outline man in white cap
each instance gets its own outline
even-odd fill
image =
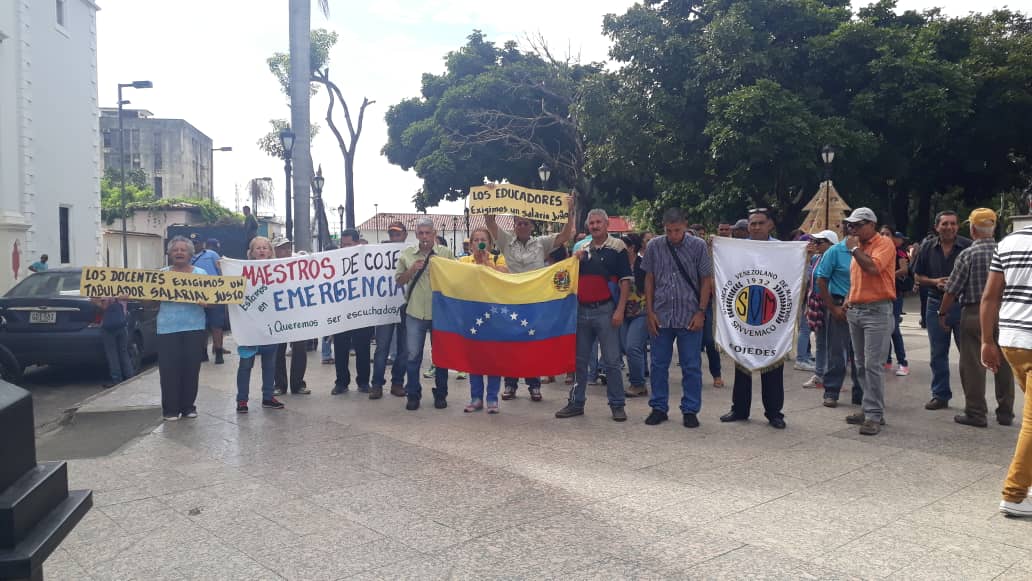
[[[846,246],[853,258],[850,274],[851,285],[847,300],[847,316],[862,393],[862,411],[847,416],[846,423],[860,425],[860,435],[877,435],[884,423],[884,364],[891,345],[891,336],[894,326],[893,303],[896,297],[895,282],[895,246],[891,239],[878,233],[876,214],[867,207],[856,208],[846,220],[847,235]]]
[[[819,384],[823,386],[823,377],[827,363],[827,326],[823,323],[827,313],[827,308],[815,308],[820,303],[820,292],[816,284],[816,270],[827,250],[838,243],[838,237],[836,233],[830,230],[825,230],[811,235],[811,244],[814,255],[814,262],[810,272],[810,279],[807,283],[809,288],[807,306],[814,305],[813,317],[807,317],[810,309],[802,316],[809,318],[808,325],[816,334],[815,350],[816,354],[814,375],[803,387],[814,388]]]

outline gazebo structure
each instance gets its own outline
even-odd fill
[[[841,240],[843,233],[841,225],[843,219],[852,209],[842,198],[835,188],[830,180],[825,180],[816,194],[802,210],[807,213],[800,228],[803,232],[811,234],[824,230],[830,230],[837,233]]]

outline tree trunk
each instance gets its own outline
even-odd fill
[[[311,252],[312,246],[310,196],[310,185],[313,172],[311,155],[310,122],[310,83],[311,73],[310,56],[311,34],[311,0],[289,0],[291,130],[295,135],[293,155],[293,205],[294,245],[296,249]]]
[[[345,160],[345,188],[346,192],[345,205],[345,217],[346,227],[351,229],[355,228],[355,214],[354,203],[355,199],[354,182],[354,149],[344,156]]]

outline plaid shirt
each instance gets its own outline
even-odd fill
[[[945,288],[945,292],[956,296],[961,304],[967,305],[979,303],[988,278],[990,264],[998,243],[993,238],[977,239],[958,255],[952,272],[949,276],[949,280]]]

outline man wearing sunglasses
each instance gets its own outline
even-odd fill
[[[891,335],[894,327],[893,302],[896,296],[895,283],[895,247],[893,242],[878,232],[876,215],[868,208],[856,208],[846,220],[847,234],[846,246],[853,258],[850,270],[851,285],[847,301],[847,317],[863,396],[862,411],[846,416],[847,423],[860,426],[860,435],[877,435],[884,423],[884,364],[890,348]]]

